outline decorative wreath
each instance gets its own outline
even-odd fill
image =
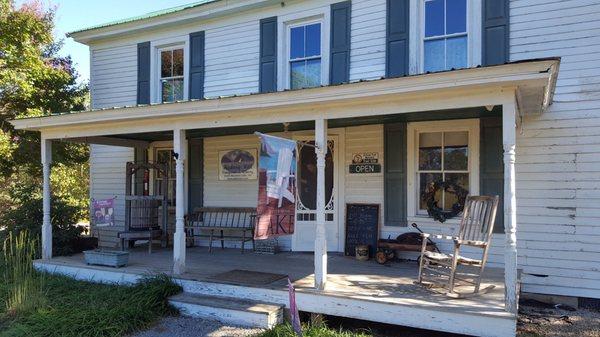
[[[431,183],[427,188],[420,198],[426,202],[428,215],[434,219],[442,223],[449,219],[457,216],[464,208],[465,203],[468,191],[455,183],[443,181],[442,180]],[[440,190],[447,192],[454,193],[457,197],[457,202],[453,204],[451,210],[445,210],[438,205],[438,201],[435,198],[436,192]]]

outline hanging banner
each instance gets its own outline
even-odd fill
[[[260,134],[261,140],[261,146],[259,160],[259,184],[257,214],[257,221],[254,238],[258,240],[293,234],[295,217],[296,173],[296,142],[288,139]]]
[[[92,199],[92,208],[94,224],[97,227],[105,227],[114,225],[114,198],[109,199],[99,200]]]

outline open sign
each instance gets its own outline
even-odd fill
[[[349,167],[349,173],[354,174],[363,174],[376,173],[380,173],[381,171],[381,164],[351,164]]]

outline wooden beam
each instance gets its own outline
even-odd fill
[[[124,138],[109,137],[98,136],[94,137],[89,137],[67,138],[63,141],[76,142],[90,144],[106,145],[113,146],[142,148],[149,149],[149,142],[140,140],[122,139]]]
[[[517,316],[518,308],[517,262],[517,240],[516,233],[517,229],[516,206],[515,150],[516,146],[516,126],[517,106],[514,97],[511,101],[503,104],[503,123],[502,127],[503,133],[504,165],[504,223],[506,239],[505,248],[505,308],[509,312]]]
[[[184,193],[185,189],[184,165],[186,152],[185,147],[185,143],[186,135],[185,130],[179,129],[174,129],[173,146],[176,166],[175,170],[176,174],[176,215],[175,213],[176,226],[174,235],[173,254],[173,273],[176,275],[182,275],[185,271],[186,247],[186,238],[184,225],[185,207]]]
[[[51,191],[50,178],[52,158],[52,141],[44,138],[42,134],[41,143],[41,160],[43,168],[43,211],[42,234],[42,259],[47,260],[52,258],[52,235],[51,212]]]
[[[327,120],[318,118],[315,122],[315,149],[317,160],[317,194],[316,201],[317,205],[316,214],[316,232],[314,253],[315,275],[315,288],[318,290],[324,290],[326,286],[327,276],[327,245],[325,223],[325,176],[326,162],[325,158],[328,149],[327,142]]]

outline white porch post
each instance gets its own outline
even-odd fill
[[[315,122],[315,139],[317,162],[317,194],[316,201],[317,205],[316,224],[316,231],[314,255],[315,273],[315,288],[319,290],[324,290],[326,286],[327,276],[327,247],[325,223],[325,168],[326,164],[325,157],[328,149],[327,144],[327,120],[318,118]]]
[[[174,132],[173,145],[176,167],[175,166],[176,176],[176,215],[175,213],[176,226],[174,235],[173,250],[173,273],[177,275],[183,274],[185,271],[186,249],[186,238],[184,225],[185,205],[184,194],[185,188],[184,177],[185,147],[185,139],[186,137],[185,130],[177,129]]]
[[[41,160],[43,168],[43,211],[42,234],[42,259],[47,260],[52,258],[52,236],[51,213],[51,195],[50,178],[52,158],[52,140],[46,139],[42,136],[41,141]]]
[[[517,228],[516,211],[515,161],[516,133],[516,103],[513,101],[508,103],[503,104],[503,123],[502,127],[503,133],[504,165],[504,225],[506,237],[505,250],[505,308],[509,313],[517,314],[518,304],[517,292],[518,288],[517,279],[517,241],[516,232]]]

